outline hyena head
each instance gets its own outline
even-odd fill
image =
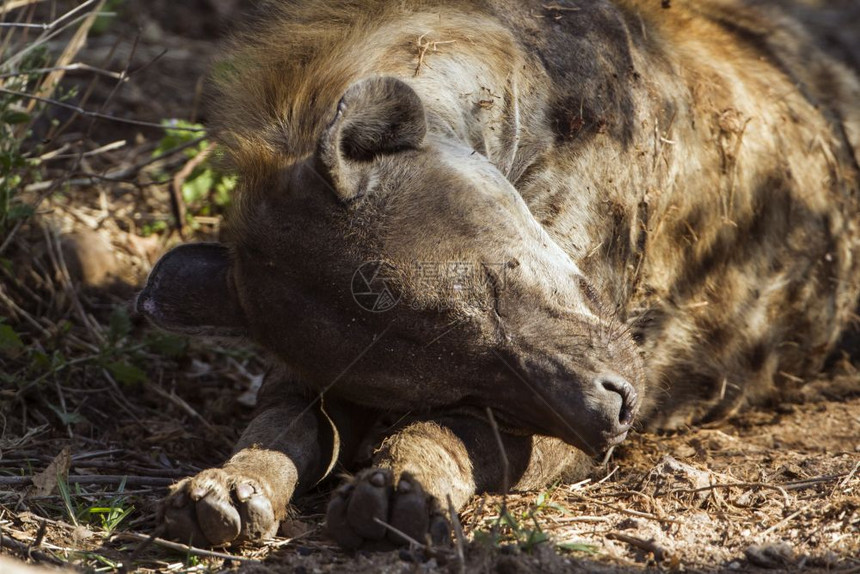
[[[264,346],[314,390],[385,410],[415,413],[450,407],[490,407],[505,428],[557,436],[591,454],[622,441],[634,420],[643,390],[641,359],[627,331],[580,270],[535,220],[519,193],[485,157],[450,137],[428,132],[423,102],[407,84],[392,78],[373,78],[353,84],[341,99],[334,118],[318,139],[315,154],[276,169],[257,168],[242,174],[244,187],[236,198],[228,244],[183,245],[163,256],[137,302],[138,309],[162,328],[189,333],[247,336]]]

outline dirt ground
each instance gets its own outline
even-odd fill
[[[793,403],[747,412],[718,425],[662,435],[636,433],[588,480],[535,492],[476,498],[458,517],[462,532],[451,547],[350,554],[333,547],[321,530],[327,485],[300,503],[275,540],[260,545],[206,551],[153,539],[156,505],[172,481],[221,462],[249,418],[264,366],[251,347],[169,337],[154,331],[128,311],[136,290],[163,250],[181,241],[216,239],[222,213],[189,206],[182,234],[175,227],[174,178],[197,160],[183,151],[160,153],[164,132],[159,128],[77,116],[67,109],[50,108],[50,118],[69,125],[58,131],[47,119],[35,125],[32,140],[44,140],[41,179],[28,182],[24,200],[40,201],[37,215],[20,226],[0,252],[0,331],[8,325],[18,339],[0,338],[0,553],[45,566],[92,572],[499,572],[638,571],[642,570],[860,572],[860,372],[845,359],[819,381],[810,381]],[[81,107],[126,120],[157,123],[170,118],[206,123],[202,81],[222,31],[231,25],[231,0],[129,0],[110,3],[119,16],[91,36],[76,60],[125,74],[125,79],[95,76],[84,69],[66,73],[65,85],[78,87],[71,97]]]

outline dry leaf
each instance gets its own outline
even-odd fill
[[[33,484],[35,488],[34,496],[47,496],[53,493],[57,486],[58,481],[58,477],[67,478],[71,464],[71,450],[69,446],[65,446],[61,451],[49,465],[45,470],[33,477]]]

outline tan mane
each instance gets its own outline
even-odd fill
[[[257,19],[232,38],[225,54],[215,66],[213,77],[214,93],[211,101],[212,115],[220,121],[216,128],[228,151],[228,158],[240,173],[260,175],[261,170],[269,173],[311,153],[321,131],[332,118],[335,105],[348,86],[359,78],[382,73],[400,74],[415,67],[418,51],[416,42],[429,21],[438,35],[446,30],[473,50],[499,54],[499,42],[480,37],[480,44],[473,42],[484,31],[467,16],[479,7],[480,2],[449,2],[450,12],[443,15],[437,1],[426,13],[420,14],[430,3],[420,0],[388,2],[382,0],[335,2],[328,0],[295,0],[266,4]],[[395,13],[410,14],[412,27],[407,26]]]

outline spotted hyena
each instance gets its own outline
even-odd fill
[[[269,352],[272,366],[260,395],[260,409],[225,464],[178,483],[163,504],[161,516],[170,535],[215,545],[273,534],[290,500],[339,468],[365,467],[335,493],[328,508],[327,529],[345,548],[399,538],[386,524],[421,540],[448,536],[440,500],[459,508],[476,492],[536,487],[587,471],[589,460],[623,440],[636,419],[654,427],[713,420],[747,404],[778,396],[821,367],[852,315],[860,286],[858,184],[860,85],[848,65],[830,54],[775,1],[590,0],[586,2],[415,0],[286,0],[263,5],[263,16],[234,38],[226,59],[216,66],[213,108],[221,140],[241,178],[224,243],[180,246],[159,261],[136,305],[156,326],[192,334],[249,337]]]

